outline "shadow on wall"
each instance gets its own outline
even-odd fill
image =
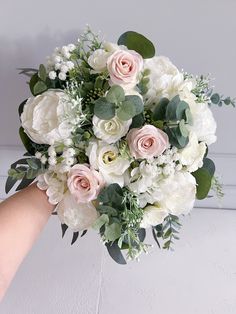
[[[81,29],[62,32],[52,32],[46,28],[45,30],[37,34],[33,37],[24,37],[12,39],[8,39],[7,35],[4,37],[0,37],[1,46],[0,47],[0,83],[1,106],[0,125],[0,145],[19,145],[20,143],[18,136],[19,121],[17,112],[19,104],[25,99],[30,96],[29,90],[25,84],[27,81],[27,77],[18,74],[17,68],[24,67],[38,67],[40,63],[45,63],[46,57],[51,54],[56,46],[61,46],[71,42],[75,42],[81,33]]]

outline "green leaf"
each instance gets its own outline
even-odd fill
[[[93,227],[96,230],[100,230],[100,229],[103,225],[108,223],[109,222],[109,218],[107,214],[102,214],[102,215],[98,217],[96,221],[94,222]]]
[[[218,105],[220,101],[220,99],[221,99],[219,94],[218,93],[214,93],[211,97],[210,99],[212,103]]]
[[[170,144],[180,149],[184,148],[188,143],[189,142],[189,138],[188,137],[184,137],[181,133],[179,126],[171,128],[167,127],[165,130],[165,131],[167,134],[168,135]]]
[[[133,103],[129,101],[124,101],[117,110],[117,116],[120,120],[125,121],[129,120],[130,119],[136,115],[136,109],[134,103]]]
[[[191,112],[189,108],[188,107],[185,111],[185,119],[186,123],[190,124],[188,125],[193,125],[193,118]]]
[[[166,116],[167,120],[172,121],[180,121],[185,115],[185,110],[190,107],[189,106],[185,101],[181,101],[179,95],[176,95],[168,104],[166,110]]]
[[[98,196],[98,201],[104,203],[102,204],[113,203],[117,208],[121,207],[118,205],[122,204],[123,198],[123,192],[121,187],[116,183],[115,183],[106,187],[102,190]]]
[[[130,129],[133,128],[140,128],[142,125],[143,127],[143,125],[145,121],[143,114],[141,114],[143,113],[139,114],[133,117],[131,127],[130,125]]]
[[[119,264],[123,265],[127,264],[125,260],[117,243],[118,242],[110,242],[105,244],[107,248],[109,254],[112,258],[113,260]]]
[[[33,93],[35,96],[40,94],[47,90],[48,89],[46,84],[42,81],[38,81],[34,86],[33,89]]]
[[[68,226],[65,224],[61,224],[62,235],[62,239],[63,238],[65,234],[67,229],[68,229]]]
[[[28,158],[27,161],[28,164],[32,169],[37,170],[40,168],[40,164],[39,164],[37,159],[33,158]]]
[[[152,118],[155,121],[161,120],[165,120],[166,114],[166,109],[169,102],[169,99],[165,98],[162,98],[156,106],[153,113]]]
[[[73,235],[71,245],[73,245],[75,243],[79,236],[79,232],[74,232]]]
[[[117,210],[114,208],[110,206],[106,205],[99,205],[97,208],[97,210],[101,213],[106,213],[110,216],[116,216],[117,214]]]
[[[36,84],[40,79],[38,76],[38,73],[35,73],[31,78],[29,84],[31,92],[35,97],[34,91],[34,87]]]
[[[144,59],[147,58],[152,58],[155,54],[155,48],[151,41],[139,33],[132,31],[127,31],[119,37],[118,41],[118,45],[125,45],[128,49],[133,50],[134,50],[140,54]]]
[[[19,117],[21,117],[21,115],[23,112],[24,107],[28,99],[24,100],[19,106],[18,111]]]
[[[38,74],[39,78],[43,81],[45,81],[47,77],[47,74],[45,66],[42,64],[40,64]]]
[[[215,166],[214,162],[210,159],[208,158],[204,158],[203,163],[203,167],[209,172],[212,177],[214,176],[215,172]]]
[[[19,191],[25,188],[31,184],[34,180],[36,178],[28,179],[24,177],[19,185],[17,186],[16,191]]]
[[[106,120],[112,119],[115,115],[115,104],[107,101],[106,98],[102,97],[95,101],[94,109],[94,113],[97,117],[101,119]]]
[[[142,228],[138,230],[138,236],[140,241],[143,242],[145,240],[146,234],[146,230],[143,228]]]
[[[10,177],[12,176],[8,176],[8,177],[5,184],[5,191],[7,195],[13,187],[17,181],[17,179],[15,178]]]
[[[123,88],[118,85],[113,85],[108,92],[106,96],[106,99],[108,102],[117,104],[125,100],[125,94]]]
[[[197,184],[197,193],[196,195],[197,199],[201,200],[207,197],[208,194],[211,187],[211,184],[212,178],[210,174],[206,169],[202,168],[199,169],[193,173],[191,174],[195,177]]]
[[[189,134],[189,130],[187,128],[185,124],[185,120],[183,119],[182,119],[179,124],[179,128],[182,136],[186,138],[187,138]]]
[[[36,154],[35,153],[35,149],[32,144],[33,144],[33,143],[29,137],[28,137],[23,128],[24,127],[20,127],[19,132],[20,137],[23,144],[27,151],[28,152],[32,155]]]
[[[121,235],[121,225],[118,223],[113,223],[109,225],[106,225],[104,234],[105,238],[109,241],[114,241],[120,237]]]
[[[135,115],[137,115],[143,112],[144,108],[143,102],[141,98],[139,96],[135,95],[128,95],[126,96],[125,97],[125,101],[132,102],[135,108]]]

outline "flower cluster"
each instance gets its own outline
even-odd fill
[[[111,256],[120,263],[125,263],[121,250],[126,249],[129,257],[133,259],[148,248],[144,241],[146,228],[152,228],[154,239],[163,239],[165,248],[169,248],[172,240],[176,238],[174,226],[179,227],[178,217],[188,213],[193,209],[195,198],[202,199],[208,196],[214,176],[214,164],[207,156],[208,146],[216,141],[216,123],[209,106],[209,101],[216,103],[216,94],[210,95],[206,81],[181,72],[167,57],[155,56],[155,48],[147,38],[135,32],[127,32],[120,37],[117,44],[101,41],[89,29],[77,43],[57,48],[47,60],[46,66],[41,64],[30,80],[30,88],[33,95],[20,105],[21,130],[20,134],[27,151],[26,157],[12,165],[6,187],[7,191],[21,178],[20,189],[36,179],[39,188],[46,191],[50,203],[57,205],[56,212],[61,222],[63,234],[68,227],[74,232],[72,243],[76,240],[80,231],[84,231],[92,227],[98,230]]]

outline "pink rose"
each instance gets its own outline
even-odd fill
[[[68,186],[69,189],[71,193],[75,198],[78,203],[86,203],[96,199],[100,191],[104,186],[104,181],[100,173],[95,170],[89,168],[87,165],[83,164],[77,164],[72,167],[69,173],[67,182]]]
[[[110,85],[117,84],[122,85],[126,87],[131,88],[135,86],[138,82],[138,75],[141,70],[143,66],[143,60],[141,56],[136,52],[132,50],[116,50],[107,60],[107,66],[110,76]]]
[[[127,136],[127,140],[131,154],[135,158],[150,158],[155,157],[162,154],[166,150],[169,145],[169,140],[167,134],[161,130],[152,125],[146,125],[139,129],[135,128],[130,130]]]

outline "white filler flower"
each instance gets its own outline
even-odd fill
[[[148,205],[144,210],[144,214],[143,219],[140,226],[142,228],[146,228],[160,224],[162,224],[165,218],[168,214],[168,211],[163,209],[156,204],[152,204],[154,205]]]

